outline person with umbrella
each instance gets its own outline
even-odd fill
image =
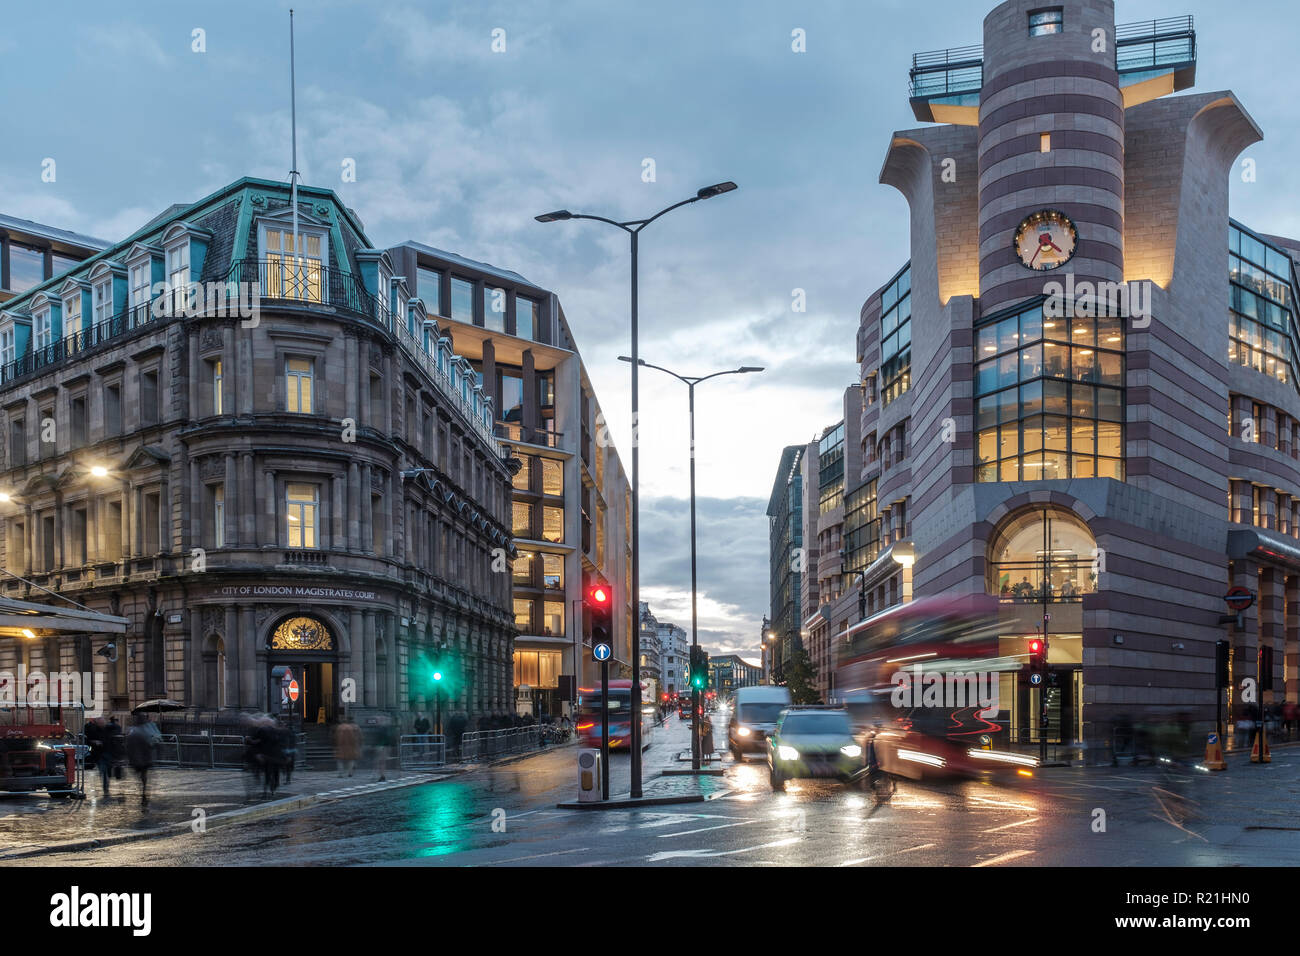
[[[156,725],[144,713],[135,716],[135,725],[126,737],[125,748],[128,761],[139,777],[141,789],[141,809],[148,807],[148,774],[154,763],[156,747],[161,735]]]

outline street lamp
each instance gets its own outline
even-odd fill
[[[728,181],[700,188],[695,196],[669,206],[645,219],[618,221],[599,216],[575,213],[568,210],[560,210],[535,217],[538,222],[547,223],[577,219],[588,219],[612,225],[628,233],[630,237],[631,265],[630,331],[632,356],[631,403],[633,435],[632,456],[632,504],[631,525],[632,547],[632,607],[639,609],[639,455],[636,437],[638,406],[638,243],[639,233],[651,223],[677,208],[735,190],[738,185]],[[634,718],[631,722],[630,758],[631,798],[642,797],[641,722]],[[641,697],[640,680],[640,627],[632,632],[632,661],[631,714],[640,714]]]
[[[688,386],[690,433],[690,505],[691,527],[691,581],[692,603],[692,663],[695,659],[695,649],[698,645],[697,622],[697,567],[695,465],[695,414],[694,391],[696,386],[704,381],[725,375],[761,372],[764,368],[747,366],[719,371],[703,376],[684,376],[665,368],[625,356],[619,356],[619,360],[662,371]],[[701,761],[699,723],[699,691],[692,680],[692,697],[693,708],[692,719],[692,771],[699,771]]]

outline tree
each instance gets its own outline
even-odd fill
[[[792,652],[785,663],[784,671],[785,683],[790,692],[793,705],[823,703],[815,687],[816,671],[806,650],[799,649]]]

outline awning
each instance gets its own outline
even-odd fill
[[[58,607],[51,605],[0,598],[0,637],[35,638],[61,633],[127,634],[128,619],[82,609]]]
[[[1265,563],[1284,564],[1300,569],[1300,549],[1294,539],[1272,533],[1264,529],[1253,529],[1231,530],[1228,534],[1228,559],[1253,558]]]

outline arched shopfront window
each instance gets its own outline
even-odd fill
[[[1100,566],[1094,538],[1085,524],[1073,514],[1055,509],[1037,509],[1023,512],[1007,520],[994,536],[990,557],[990,592],[1004,601],[1027,603],[1081,601],[1083,595],[1097,591],[1097,576]]]

